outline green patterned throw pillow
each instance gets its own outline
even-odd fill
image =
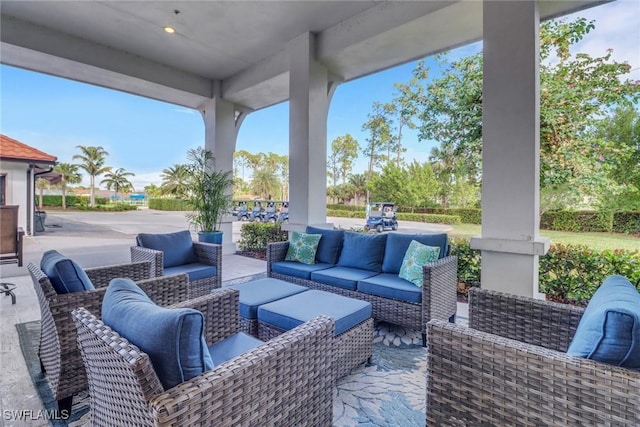
[[[306,264],[315,264],[315,257],[319,242],[322,236],[321,234],[307,234],[294,231],[292,234],[285,260],[288,261],[295,261]]]
[[[399,273],[399,277],[409,281],[419,287],[422,287],[423,281],[423,267],[424,265],[438,260],[440,249],[441,248],[424,245],[414,240],[412,240],[405,254]]]

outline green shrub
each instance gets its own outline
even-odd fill
[[[611,232],[613,228],[613,212],[597,211],[549,211],[542,214],[540,222],[540,228],[548,230],[579,232]]]
[[[151,209],[166,211],[189,211],[190,209],[188,206],[186,201],[181,199],[167,198],[150,198],[148,201],[148,207]]]
[[[636,211],[634,212],[615,212],[613,215],[613,227],[612,231],[615,232],[636,235],[640,235],[640,211]]]
[[[133,210],[137,210],[138,208],[137,206],[122,204],[98,204],[92,208],[88,206],[88,204],[83,203],[75,205],[76,210],[89,211],[96,211],[115,212],[128,211]]]
[[[339,210],[327,209],[327,216],[337,217],[354,218],[360,218],[364,219],[365,218],[365,214],[364,210],[354,211],[356,210]]]
[[[481,224],[481,210],[474,208],[419,208],[414,211],[416,213],[423,213],[443,215],[447,215],[458,216],[462,223],[471,224]]]
[[[363,212],[365,211],[365,207],[364,206],[356,205],[334,204],[327,204],[327,210],[349,211],[359,211]]]
[[[419,222],[429,223],[452,224],[460,224],[460,217],[452,215],[429,214],[413,213],[398,213],[396,217],[400,220]]]
[[[280,224],[274,223],[249,222],[242,225],[241,230],[241,237],[238,243],[240,249],[246,251],[255,251],[266,250],[268,243],[273,242],[288,241],[288,232],[281,230]]]
[[[480,283],[481,259],[481,251],[470,248],[470,240],[466,238],[455,237],[450,239],[451,251],[451,255],[454,255],[458,257],[458,281],[466,284],[470,286],[474,286]]]

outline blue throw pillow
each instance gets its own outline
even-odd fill
[[[193,244],[190,232],[187,230],[177,232],[162,234],[148,234],[144,233],[138,234],[136,238],[138,245],[146,248],[158,250],[164,252],[163,261],[164,268],[199,262],[193,249]]]
[[[316,253],[316,261],[319,263],[335,264],[338,262],[342,246],[344,234],[343,230],[322,229],[316,227],[308,226],[306,229],[306,233],[313,234],[322,234]]]
[[[285,261],[293,261],[305,264],[314,264],[317,250],[318,244],[322,236],[318,234],[309,234],[293,231],[291,237],[287,253],[285,257]]]
[[[640,369],[640,293],[630,281],[621,276],[609,276],[593,295],[586,308],[567,352],[569,355],[583,357],[618,366],[634,369]]]
[[[112,279],[104,297],[102,307],[102,320],[108,326],[149,355],[155,371],[165,390],[199,375],[213,368],[213,363],[203,336],[204,322],[202,313],[196,310],[187,308],[173,309],[157,306],[132,280],[125,278]]]
[[[399,274],[401,266],[403,261],[403,257],[412,241],[414,240],[424,245],[440,248],[439,255],[439,259],[447,256],[449,251],[448,238],[447,233],[427,234],[415,234],[389,233],[387,238],[384,257],[382,265],[382,272],[394,274]]]
[[[40,268],[49,279],[53,287],[58,294],[70,293],[91,290],[95,289],[92,283],[82,268],[73,261],[55,250],[49,250],[44,253],[40,263]]]
[[[362,233],[350,232],[345,232],[343,246],[338,264],[339,266],[357,268],[380,273],[387,235],[385,234],[378,234],[374,235]]]

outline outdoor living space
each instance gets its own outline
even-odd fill
[[[29,324],[40,319],[40,310],[31,278],[27,275],[26,266],[29,262],[38,264],[44,250],[55,249],[75,260],[83,267],[92,267],[129,262],[129,247],[134,244],[136,232],[171,232],[188,227],[183,212],[155,212],[142,210],[121,214],[108,214],[96,212],[48,213],[46,232],[25,239],[25,266],[2,265],[2,281],[15,284],[16,305],[11,305],[11,298],[0,295],[0,336],[2,362],[4,373],[1,379],[3,420],[4,426],[18,426],[27,425],[44,426],[51,425],[45,418],[45,410],[51,410],[55,404],[45,382],[34,383],[29,369],[39,371],[36,355],[31,351],[31,367],[27,366],[20,340],[16,324]],[[375,425],[385,425],[419,426],[424,424],[424,409],[426,393],[426,350],[422,345],[420,331],[412,331],[378,323],[374,338],[374,353],[372,363],[359,365],[349,374],[340,379],[334,393],[333,410],[334,426],[356,425],[366,419]],[[223,255],[223,287],[266,276],[266,261],[237,255]],[[74,401],[74,415],[82,414],[69,425],[86,425],[88,401],[86,393]],[[466,303],[458,305],[458,321],[464,323],[466,319]],[[234,228],[236,241],[241,223],[236,221]],[[349,219],[329,218],[339,223],[348,224]],[[405,223],[406,228],[411,229],[411,223]]]

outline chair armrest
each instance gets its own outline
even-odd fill
[[[212,280],[214,281],[212,288],[220,288],[222,284],[222,245],[199,242],[194,242],[193,246],[198,262],[216,267],[216,276]]]
[[[327,426],[332,424],[332,402],[334,379],[331,373],[334,320],[324,316],[320,316],[293,329],[236,358],[232,359],[201,375],[183,383],[156,396],[149,403],[158,425],[186,426],[193,425],[194,419],[205,420],[215,420],[216,425],[237,425],[241,419],[243,425],[294,425]]]
[[[203,313],[205,321],[205,330],[204,332],[206,344],[211,345],[232,335],[239,331],[239,291],[234,289],[218,289],[206,295],[188,300],[172,305],[173,308],[184,307],[193,308]]]
[[[640,404],[640,372],[581,358],[573,357],[566,354],[437,320],[431,320],[427,326],[428,347],[427,400],[427,425],[640,425],[640,412],[636,410]]]
[[[22,267],[23,265],[23,240],[25,233],[23,227],[18,227],[17,230],[17,251],[18,263],[18,267]]]
[[[131,246],[130,251],[131,259],[132,263],[143,261],[149,261],[152,263],[151,268],[151,277],[158,277],[163,275],[163,252],[156,250],[142,247],[138,246]]]
[[[91,281],[95,288],[100,288],[108,286],[110,282],[113,278],[124,277],[137,281],[148,279],[153,276],[151,274],[151,261],[143,261],[127,264],[123,264],[83,269]]]
[[[446,321],[453,315],[455,315],[457,310],[457,276],[458,258],[455,256],[448,256],[431,263],[427,264],[423,266],[422,304],[423,325],[432,319],[440,319]]]
[[[503,293],[486,289],[472,288],[469,293],[469,324],[471,328],[554,350],[566,352],[585,309],[567,304],[563,304]]]
[[[288,250],[289,245],[288,241],[284,242],[276,242],[268,243],[267,246],[266,261],[267,259],[267,275],[271,278],[272,264],[274,263],[284,261]]]
[[[175,275],[165,276],[152,278],[136,282],[136,283],[151,299],[156,304],[162,306],[168,306],[188,299],[189,285],[188,276],[185,274],[177,274]]]

